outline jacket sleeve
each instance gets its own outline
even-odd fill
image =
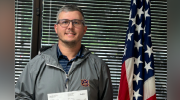
[[[36,60],[31,60],[25,67],[18,80],[15,86],[15,100],[35,100],[35,90],[34,90],[35,88],[37,71],[36,71],[38,66],[37,64],[37,60],[35,61]],[[34,70],[33,68],[34,66]]]
[[[28,92],[22,92],[18,93],[15,93],[15,100],[33,100],[31,96]]]
[[[99,100],[113,100],[113,92],[112,85],[111,81],[109,68],[107,66],[103,61],[103,64],[101,65],[101,69],[99,83],[99,91],[100,89],[99,98],[100,96]]]

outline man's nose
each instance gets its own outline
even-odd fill
[[[74,22],[70,21],[68,27],[69,28],[73,28],[74,26],[73,27],[73,23]]]

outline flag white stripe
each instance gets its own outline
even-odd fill
[[[130,58],[125,61],[126,72],[127,82],[128,80],[129,94],[130,100],[133,100],[133,80],[134,66],[134,57]]]
[[[156,93],[155,88],[155,82],[154,84],[155,80],[155,76],[154,76],[150,78],[144,82],[144,94],[143,92],[144,96],[144,99],[142,100],[146,100],[152,96]]]

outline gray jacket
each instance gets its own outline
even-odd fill
[[[52,93],[57,93],[69,91],[86,90],[88,91],[88,100],[113,100],[113,96],[112,85],[110,77],[110,73],[108,68],[104,62],[99,58],[96,56],[92,54],[84,47],[83,48],[83,54],[84,54],[83,58],[79,58],[73,62],[68,74],[66,74],[62,67],[59,63],[57,57],[57,45],[54,45],[53,47],[45,51],[38,55],[29,62],[26,66],[18,80],[15,87],[15,94],[16,100],[48,100],[47,98],[47,94]]]

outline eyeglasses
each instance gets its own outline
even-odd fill
[[[76,19],[72,20],[65,19],[61,19],[59,20],[58,20],[57,24],[60,24],[61,27],[68,27],[71,21],[73,23],[71,24],[75,27],[81,27],[83,25],[84,27],[84,22],[85,21]]]

